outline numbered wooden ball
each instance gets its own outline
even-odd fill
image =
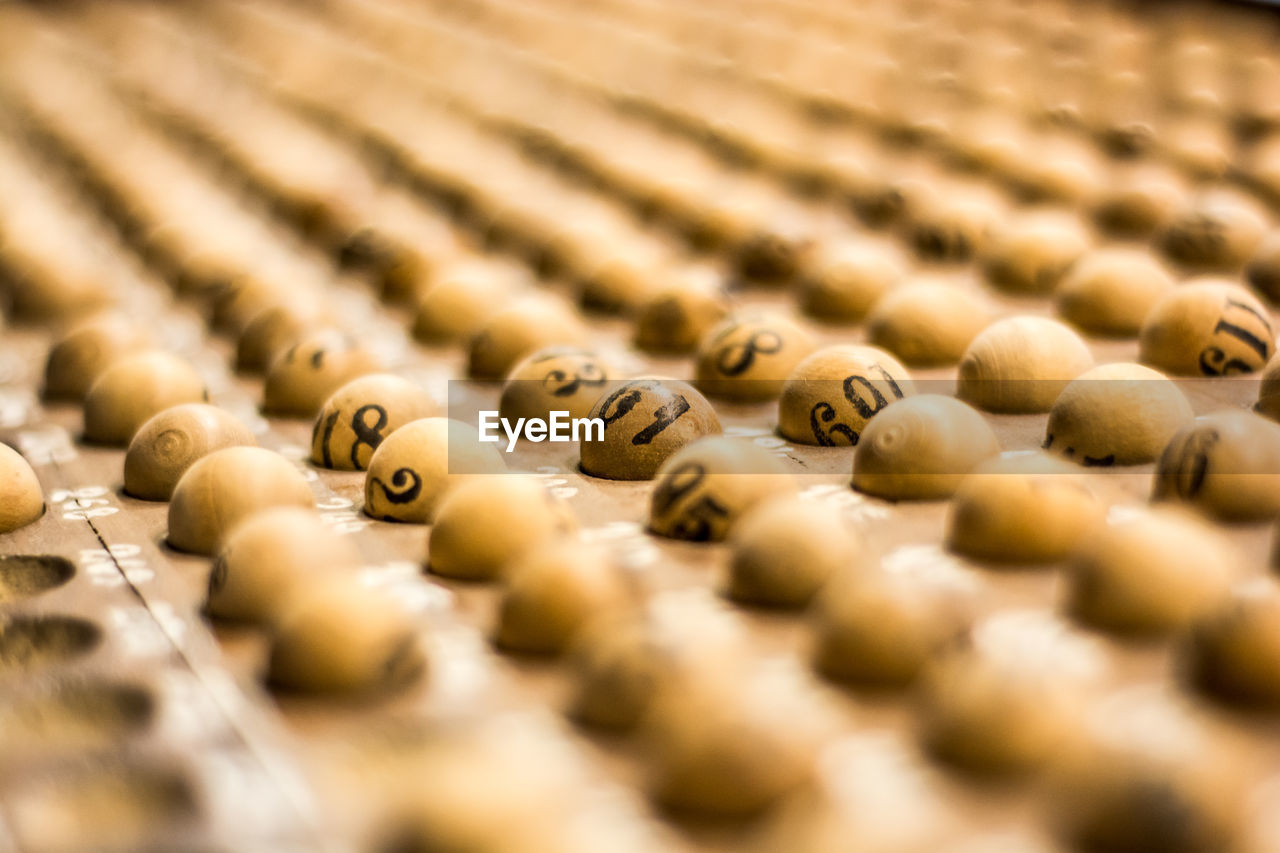
[[[938,500],[950,497],[966,474],[1000,451],[996,436],[982,415],[961,401],[941,395],[928,394],[909,397],[891,404],[868,423],[854,452],[852,485],[857,491],[892,500]]]
[[[490,316],[496,313],[517,288],[517,282],[508,271],[494,265],[468,264],[449,271],[423,295],[417,305],[411,329],[413,337],[424,344],[439,345],[466,341],[481,329]]]
[[[946,545],[954,552],[980,560],[1016,564],[1052,563],[1073,555],[1089,533],[1103,521],[1105,506],[1092,492],[1078,469],[1063,460],[1042,453],[1020,454],[1001,455],[982,464],[963,480],[953,499],[947,519]]]
[[[583,441],[580,446],[580,461],[583,471],[593,476],[618,480],[651,480],[665,461],[682,447],[701,437],[721,433],[721,425],[710,403],[687,383],[672,379],[640,378],[623,383],[599,397],[588,417],[601,419],[605,425],[602,440]]]
[[[1219,190],[1194,198],[1174,216],[1157,238],[1160,249],[1171,261],[1191,271],[1230,273],[1240,270],[1254,255],[1266,231],[1266,217],[1255,201],[1239,193]]]
[[[423,524],[433,521],[440,501],[447,492],[471,476],[505,473],[506,467],[495,445],[480,442],[476,429],[462,422],[441,417],[433,417],[410,422],[388,435],[370,458],[365,483],[365,512],[375,519]]]
[[[311,333],[297,342],[275,359],[267,371],[263,394],[263,412],[271,415],[309,419],[315,417],[329,396],[356,377],[381,369],[381,359],[334,328]]]
[[[1231,703],[1268,709],[1280,708],[1280,591],[1273,581],[1252,583],[1237,590],[1223,607],[1193,626],[1181,650],[1182,660],[1191,679],[1203,689]]]
[[[868,318],[867,334],[869,342],[892,353],[909,366],[927,366],[951,364],[959,361],[968,345],[990,320],[988,309],[978,297],[958,286],[939,281],[917,279],[894,289],[878,302]]]
[[[1083,226],[1071,216],[1041,216],[1012,222],[997,230],[981,258],[985,278],[999,289],[1012,293],[1042,295],[1052,293],[1066,272],[1089,249],[1089,238]]]
[[[838,243],[829,247],[820,247],[801,273],[798,290],[799,304],[804,314],[819,320],[835,323],[857,323],[863,320],[877,301],[904,277],[904,262],[899,253],[881,245],[868,243]]]
[[[922,740],[933,754],[971,771],[1002,774],[1019,773],[1041,768],[1079,744],[1085,734],[1087,701],[1097,692],[1109,671],[1104,646],[1083,634],[1076,632],[1049,614],[1035,611],[1007,611],[975,627],[970,636],[937,654],[924,668],[917,708]]]
[[[800,361],[813,351],[814,343],[809,333],[794,322],[778,315],[754,314],[730,318],[709,332],[699,346],[695,371],[698,388],[710,396],[741,402],[757,402],[778,398],[785,379]]]
[[[315,422],[312,434],[311,462],[323,468],[351,471],[365,471],[373,454],[385,437],[409,422],[427,417],[434,413],[436,406],[423,388],[413,382],[391,374],[377,373],[358,377],[341,386],[325,401]]]
[[[1155,162],[1141,162],[1119,170],[1102,189],[1091,208],[1092,220],[1104,234],[1121,239],[1145,238],[1164,228],[1184,205],[1188,194],[1187,183],[1172,168]]]
[[[1051,408],[1043,448],[1086,466],[1138,465],[1154,461],[1177,431],[1194,418],[1191,407],[1181,390],[1163,374],[1144,366],[1130,363],[1115,363],[1096,366],[1068,384]]]
[[[472,339],[469,347],[468,376],[478,379],[501,379],[507,376],[515,365],[529,353],[552,346],[580,346],[585,343],[586,333],[581,321],[569,304],[542,294],[535,294],[515,301],[489,318]]]
[[[1145,319],[1139,337],[1141,361],[1173,374],[1215,376],[1251,373],[1264,367],[1275,351],[1275,335],[1267,309],[1247,290],[1227,280],[1201,279],[1182,284],[1162,297]]]
[[[206,401],[207,390],[201,377],[187,361],[178,356],[162,351],[148,351],[122,357],[110,364],[90,386],[84,401],[84,436],[87,441],[116,446],[126,446],[144,423],[159,412],[183,403]]]
[[[814,664],[819,673],[834,680],[875,688],[902,688],[914,681],[927,660],[963,635],[972,620],[973,591],[928,573],[888,571],[878,566],[846,571],[832,579],[817,596],[813,610]]]
[[[12,532],[37,520],[44,514],[45,506],[41,485],[32,467],[22,455],[6,444],[0,443],[0,534]]]
[[[348,695],[361,695],[398,689],[418,679],[426,668],[426,658],[414,627],[396,599],[387,592],[369,587],[353,576],[338,575],[305,587],[280,617],[271,640],[267,679],[275,687],[306,693]]]
[[[507,567],[525,552],[546,540],[571,534],[578,529],[577,516],[565,501],[553,495],[538,478],[511,474],[506,476],[481,478],[460,484],[441,501],[430,535],[427,564],[431,572],[447,577],[470,580],[490,580],[504,576]]]
[[[147,500],[168,501],[180,478],[194,462],[214,451],[228,447],[257,445],[253,432],[229,411],[203,403],[186,403],[165,410],[146,421],[137,431],[130,443],[124,459],[124,489],[130,495]]]
[[[550,539],[543,542],[510,565],[493,638],[499,648],[515,652],[550,655],[560,655],[590,619],[617,619],[632,606],[632,593],[608,552],[602,547],[573,539]]]
[[[499,404],[499,415],[513,422],[519,418],[548,420],[552,411],[568,412],[569,418],[586,418],[600,395],[606,390],[611,379],[617,378],[607,363],[597,354],[588,350],[569,347],[552,347],[531,353],[512,369],[505,382]]]
[[[646,352],[662,355],[680,355],[694,352],[710,330],[724,319],[729,311],[728,299],[719,282],[707,277],[690,276],[685,279],[659,289],[641,304],[636,315],[633,339],[636,347]]]
[[[665,537],[700,542],[723,540],[743,513],[759,502],[771,496],[795,491],[796,484],[783,462],[770,451],[745,439],[722,436],[709,436],[690,443],[666,460],[659,470],[650,502],[648,526],[650,531]]]
[[[1250,412],[1230,410],[1199,417],[1179,430],[1170,441],[1159,458],[1153,483],[1152,500],[1186,503],[1221,521],[1238,522],[1271,520],[1280,514],[1280,425]]]
[[[1133,337],[1137,335],[1146,317],[1161,298],[1173,289],[1174,283],[1168,271],[1147,252],[1129,249],[1101,249],[1085,255],[1062,280],[1056,292],[1055,309],[1061,317],[1086,333],[1109,337]]]
[[[858,565],[864,558],[864,542],[836,506],[783,495],[760,502],[742,515],[728,536],[730,556],[726,594],[735,601],[780,608],[800,608],[806,606],[829,579]]]
[[[219,549],[210,574],[205,609],[211,615],[217,618],[263,625],[272,624],[283,615],[302,591],[336,571],[353,574],[361,564],[360,554],[352,539],[339,535],[323,522],[314,509],[297,506],[277,506],[254,512],[229,529]]]
[[[91,318],[75,325],[52,346],[46,360],[42,393],[46,400],[82,401],[92,384],[112,362],[124,356],[142,351],[150,344],[150,337],[141,326],[122,315],[110,313]]]
[[[915,388],[906,369],[893,356],[875,347],[852,345],[835,345],[818,350],[799,363],[787,378],[779,401],[778,432],[788,440],[807,445],[827,446],[856,445],[870,419],[894,401],[915,393]]]
[[[1093,358],[1085,342],[1068,327],[1051,319],[1037,316],[1018,316],[997,321],[978,334],[966,350],[959,364],[956,397],[986,411],[1007,414],[1047,413],[1068,382],[1093,367]]]
[[[1237,575],[1236,557],[1217,531],[1193,515],[1173,508],[1154,508],[1111,522],[1094,533],[1068,567],[1067,610],[1076,618],[1089,625],[1123,634],[1160,635],[1184,628],[1217,609],[1224,602]]]
[[[298,469],[281,455],[259,447],[230,447],[214,451],[193,463],[179,480],[173,492],[168,513],[168,544],[179,550],[208,555],[213,553],[226,533],[240,521],[262,509],[275,506],[314,507],[314,497],[306,480]]]

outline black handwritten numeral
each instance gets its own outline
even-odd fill
[[[655,420],[632,438],[632,445],[649,445],[655,437],[667,428],[686,412],[690,410],[690,402],[682,395],[677,395],[654,411]]]
[[[750,335],[744,342],[726,346],[717,353],[716,364],[723,375],[736,376],[746,372],[753,364],[757,354],[767,355],[777,353],[783,348],[783,341],[777,333],[766,330],[760,330]]]
[[[1181,446],[1174,451],[1178,454],[1178,459],[1172,469],[1173,481],[1177,494],[1184,499],[1195,498],[1203,487],[1209,469],[1209,454],[1221,438],[1217,430],[1207,429],[1195,432],[1188,436]]]
[[[330,444],[333,432],[340,413],[334,410],[326,417],[318,419],[313,429],[312,444],[316,443],[318,436],[321,450],[323,464],[325,468],[333,468],[330,450]]]
[[[387,412],[382,406],[375,404],[367,404],[357,409],[352,416],[351,427],[355,435],[355,440],[350,449],[350,460],[355,470],[364,470],[365,466],[359,462],[358,451],[361,446],[368,446],[371,454],[383,440],[381,431],[387,426],[388,420]],[[366,416],[369,412],[375,413],[377,419],[371,424],[367,423]],[[326,461],[329,459],[327,443],[324,450]]]
[[[420,495],[422,487],[421,477],[412,469],[406,467],[398,469],[391,476],[391,489],[379,478],[371,478],[371,483],[381,489],[386,501],[392,504],[406,504],[412,502]]]
[[[599,365],[592,362],[586,362],[578,367],[574,372],[559,369],[555,369],[546,374],[543,380],[544,387],[550,390],[553,396],[561,397],[572,396],[583,386],[592,387],[597,387],[604,384],[606,380],[604,372]]]
[[[1234,337],[1256,353],[1261,363],[1266,362],[1273,346],[1271,325],[1268,318],[1249,305],[1232,299],[1226,299],[1223,311],[1224,315],[1232,308],[1243,311],[1259,324],[1269,338],[1265,339],[1249,329],[1222,316],[1213,329],[1214,334],[1223,333]],[[1199,365],[1204,374],[1212,376],[1228,375],[1249,372],[1257,367],[1240,358],[1228,358],[1225,352],[1217,346],[1209,346],[1200,354]]]
[[[624,385],[616,390],[606,399],[604,404],[601,408],[601,415],[606,427],[626,416],[642,398],[642,391],[638,388],[628,385]]]
[[[669,534],[675,538],[690,541],[709,541],[712,537],[714,523],[728,516],[728,510],[708,494],[703,494],[683,508],[677,521]],[[665,515],[680,501],[694,493],[706,480],[706,471],[704,466],[696,462],[687,462],[670,471],[656,489],[653,499],[654,516]]]
[[[859,433],[846,424],[836,423],[826,428],[823,424],[830,424],[836,417],[836,410],[831,404],[824,401],[816,404],[812,409],[810,415],[811,430],[819,446],[831,447],[839,444],[831,436],[840,435],[845,437],[849,446],[856,446],[860,437]]]
[[[866,376],[855,374],[846,378],[843,384],[844,396],[854,407],[862,417],[868,419],[889,405],[889,401],[884,395]],[[896,382],[880,364],[874,364],[871,369],[879,373],[882,379],[887,382],[890,390],[896,399],[902,399],[904,395]],[[868,404],[855,386],[860,386],[872,397],[872,403]]]

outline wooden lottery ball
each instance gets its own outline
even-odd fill
[[[1177,213],[1157,238],[1160,249],[1170,260],[1192,271],[1231,273],[1240,270],[1255,253],[1266,231],[1266,217],[1251,199],[1233,192],[1217,191],[1198,196]]]
[[[309,334],[319,330],[326,322],[331,323],[333,319],[329,311],[309,300],[299,303],[290,303],[272,306],[254,315],[237,338],[235,364],[236,370],[247,373],[262,373],[284,352]]]
[[[657,473],[657,479],[650,503],[648,529],[661,536],[697,542],[722,541],[743,513],[762,500],[774,495],[792,492],[797,486],[783,463],[768,450],[743,439],[723,436],[708,436],[688,444],[665,461]]]
[[[877,301],[904,277],[904,264],[898,253],[876,244],[850,243],[841,242],[829,247],[819,247],[800,275],[799,282],[799,304],[804,314],[819,320],[835,323],[857,323],[862,321]]]
[[[410,381],[394,375],[380,373],[361,376],[342,385],[324,403],[314,425],[311,446],[311,462],[327,469],[362,471],[366,469],[373,453],[385,437],[409,422],[430,416],[436,407],[424,389]]]
[[[353,576],[338,575],[304,587],[281,616],[272,635],[267,680],[275,686],[302,692],[328,694],[366,694],[399,688],[419,678],[426,666],[425,655],[410,619],[392,595],[365,585]]]
[[[1084,466],[1139,465],[1154,461],[1174,434],[1194,417],[1191,406],[1179,388],[1162,374],[1145,366],[1129,363],[1115,363],[1096,366],[1068,384],[1050,410],[1044,448]]]
[[[817,595],[813,612],[814,664],[819,672],[831,679],[874,688],[902,688],[913,681],[929,658],[964,634],[972,617],[972,595],[967,591],[929,577],[888,571],[877,566],[836,575]]]
[[[695,370],[696,382],[700,390],[710,396],[742,402],[757,402],[778,398],[785,379],[799,362],[813,350],[814,344],[808,332],[796,323],[777,315],[760,314],[732,317],[709,331],[699,346]]]
[[[227,531],[243,519],[264,508],[276,506],[314,507],[314,497],[306,480],[296,467],[281,455],[258,447],[228,447],[208,454],[191,465],[179,480],[173,491],[168,514],[168,543],[176,549],[201,554],[212,554]]]
[[[214,291],[210,304],[209,324],[214,330],[229,332],[238,336],[254,316],[270,307],[291,301],[309,299],[305,293],[291,293],[280,281],[241,275],[224,282]]]
[[[1271,303],[1280,303],[1280,231],[1272,231],[1261,243],[1257,251],[1246,267],[1245,274],[1250,285],[1262,294]]]
[[[503,379],[521,359],[532,352],[552,346],[579,346],[585,343],[586,333],[582,323],[568,304],[541,294],[537,294],[515,301],[489,318],[470,342],[468,360],[468,376],[478,379]]]
[[[1016,773],[1041,768],[1080,741],[1085,724],[1086,700],[1108,671],[1101,646],[1046,614],[1029,611],[1007,611],[977,626],[965,642],[957,642],[933,658],[923,669],[918,709],[922,739],[931,752],[966,769],[987,773]]]
[[[1194,516],[1174,508],[1155,508],[1109,523],[1094,533],[1068,567],[1067,609],[1074,617],[1090,625],[1121,633],[1160,635],[1185,627],[1221,606],[1236,575],[1235,558],[1217,532]]]
[[[614,377],[609,366],[595,352],[569,347],[550,347],[530,354],[512,369],[505,382],[499,404],[499,416],[514,421],[519,418],[549,419],[551,411],[567,411],[570,418],[586,418],[598,398]]]
[[[889,354],[875,347],[852,345],[837,345],[818,350],[799,363],[785,381],[779,403],[778,430],[788,440],[803,444],[822,446],[856,445],[865,427],[872,417],[894,401],[915,393],[915,389],[906,369]]]
[[[1158,460],[1152,494],[1152,501],[1170,500],[1188,504],[1219,520],[1231,522],[1271,520],[1280,514],[1280,424],[1245,411],[1227,410],[1197,418],[1174,435]]]
[[[216,450],[228,447],[257,445],[257,441],[251,430],[232,414],[223,409],[203,403],[186,403],[164,410],[145,422],[131,440],[124,461],[124,489],[130,495],[147,500],[168,501],[180,478],[195,461]]]
[[[959,361],[970,342],[989,322],[988,310],[978,297],[959,287],[939,281],[915,280],[892,291],[877,303],[869,316],[867,329],[869,342],[890,352],[912,367],[951,364]]]
[[[1280,706],[1280,591],[1272,581],[1251,584],[1236,591],[1224,606],[1194,626],[1181,650],[1188,674],[1200,687],[1231,702],[1273,709]]]
[[[315,417],[329,396],[356,377],[377,371],[381,367],[380,360],[368,350],[358,345],[336,329],[325,329],[308,334],[275,359],[267,371],[263,394],[263,412],[272,415],[307,419]]]
[[[563,652],[577,633],[591,619],[615,619],[629,608],[631,593],[605,549],[575,539],[547,539],[509,566],[494,636],[495,642],[501,649],[525,653],[557,655]]]
[[[142,351],[149,344],[149,335],[137,324],[122,315],[114,314],[102,314],[75,325],[52,346],[46,361],[42,394],[45,399],[81,401],[92,384],[111,363],[120,357]]]
[[[1101,231],[1110,236],[1123,239],[1145,238],[1162,229],[1172,218],[1185,201],[1187,194],[1186,182],[1173,170],[1163,165],[1144,162],[1119,170],[1101,190],[1091,209],[1092,219]]]
[[[1156,303],[1174,287],[1173,279],[1163,266],[1147,252],[1129,249],[1101,249],[1085,255],[1062,280],[1055,294],[1055,305],[1057,313],[1076,327],[1090,334],[1112,337],[1132,337],[1137,335],[1144,320]]]
[[[1067,271],[1089,248],[1088,235],[1077,219],[1060,216],[1028,216],[997,229],[982,256],[983,269],[986,279],[999,289],[1012,293],[1037,295],[1051,293]]]
[[[729,302],[724,292],[716,282],[691,278],[659,289],[639,306],[635,322],[634,341],[637,348],[649,353],[678,355],[694,352],[711,328],[722,321],[729,311]]]
[[[1267,309],[1245,289],[1226,280],[1200,279],[1182,284],[1162,297],[1151,310],[1144,322],[1139,337],[1141,361],[1174,374],[1215,376],[1248,373],[1261,369],[1275,352],[1275,336]]]
[[[979,333],[966,349],[959,366],[956,396],[985,411],[1008,414],[1047,413],[1068,382],[1093,366],[1093,358],[1085,342],[1068,327],[1051,319],[1035,316],[1017,316],[997,321]]]
[[[34,470],[24,457],[8,445],[0,443],[0,534],[11,532],[35,521],[42,516],[45,508],[42,489]]]
[[[103,371],[90,387],[84,402],[84,436],[87,441],[116,446],[126,446],[143,423],[159,412],[183,403],[206,401],[207,390],[201,377],[189,363],[178,356],[162,351],[148,351],[119,358]]]
[[[423,524],[432,522],[442,496],[472,475],[504,473],[506,467],[495,445],[481,443],[476,429],[462,422],[440,417],[432,417],[411,422],[390,433],[381,443],[369,460],[365,484],[365,513],[380,520]]]
[[[800,608],[806,606],[829,578],[858,564],[865,552],[861,539],[835,505],[813,502],[790,496],[783,496],[760,502],[742,515],[728,536],[730,556],[726,594],[736,601],[781,608]]]
[[[515,284],[510,273],[497,266],[476,263],[459,266],[446,274],[423,295],[417,306],[411,328],[413,338],[424,344],[439,345],[465,341],[477,332],[489,318],[503,305],[515,288]]]
[[[447,577],[469,580],[491,580],[503,576],[508,565],[544,540],[566,535],[578,530],[577,516],[566,502],[550,493],[538,478],[514,475],[487,477],[462,483],[446,495],[440,504],[430,536],[427,563],[432,572]]]
[[[1105,507],[1090,491],[1078,469],[1057,458],[1043,453],[1022,453],[999,456],[980,465],[959,484],[947,518],[947,548],[965,556],[1002,563],[1053,563],[1073,555],[1086,535],[1102,522]]]
[[[603,440],[583,441],[580,446],[580,463],[584,472],[593,476],[617,480],[645,480],[653,478],[663,463],[678,450],[696,439],[722,432],[719,420],[710,403],[687,383],[671,379],[639,378],[620,384],[599,398],[589,414],[589,418],[599,418],[605,422]]]
[[[852,485],[857,491],[892,500],[937,500],[951,497],[965,475],[985,460],[999,453],[999,444],[991,428],[981,414],[961,401],[941,395],[928,394],[909,397],[891,404],[868,423],[854,452]]]
[[[994,200],[983,195],[966,193],[952,194],[947,193],[932,199],[926,204],[919,205],[910,218],[907,229],[907,236],[917,256],[926,261],[951,262],[967,261],[984,250],[1001,215],[1000,207]]]
[[[300,592],[331,572],[342,571],[353,573],[361,564],[360,553],[350,538],[339,535],[321,521],[314,509],[295,506],[279,506],[264,509],[247,516],[228,531],[214,561],[209,580],[205,610],[216,618],[268,625],[279,619]]]

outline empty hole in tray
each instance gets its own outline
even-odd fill
[[[64,682],[50,689],[18,696],[0,706],[0,752],[15,752],[29,749],[88,750],[114,745],[117,741],[148,727],[154,715],[155,703],[150,691],[135,684],[94,680]]]
[[[74,566],[63,557],[35,555],[0,556],[0,604],[7,603],[32,596],[65,584],[74,576]]]
[[[89,653],[101,643],[102,632],[91,622],[75,617],[49,615],[45,616],[15,616],[0,622],[0,674],[29,672],[63,661],[71,660]]]

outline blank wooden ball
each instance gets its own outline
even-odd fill
[[[863,320],[877,301],[904,277],[904,263],[898,253],[876,244],[842,242],[830,247],[819,248],[805,266],[799,280],[798,297],[801,310],[810,317],[831,323],[857,323]]]
[[[353,576],[334,575],[300,592],[279,620],[272,636],[267,678],[275,686],[306,693],[348,695],[360,695],[399,688],[419,678],[425,668],[426,658],[412,623],[391,594],[365,585]]]
[[[1067,326],[1047,318],[1035,316],[1018,316],[997,321],[978,334],[969,345],[960,361],[956,397],[986,411],[1009,414],[1047,413],[1068,382],[1093,366],[1093,358],[1085,342]]]
[[[478,379],[503,379],[513,367],[529,353],[552,346],[582,346],[586,340],[585,328],[570,305],[542,294],[535,294],[515,301],[489,317],[470,341],[468,357],[468,376]]]
[[[481,329],[484,323],[505,304],[516,285],[509,273],[494,265],[470,264],[452,270],[444,276],[422,296],[417,306],[411,329],[414,338],[425,344],[438,345],[465,341]]]
[[[123,357],[111,363],[91,385],[84,402],[84,435],[88,441],[117,446],[126,446],[143,423],[159,412],[183,403],[206,401],[207,390],[201,377],[187,361],[178,356],[162,351],[149,351]]]
[[[695,369],[696,383],[699,389],[710,396],[741,402],[756,402],[777,398],[781,392],[784,380],[799,362],[814,349],[814,341],[806,330],[785,317],[767,314],[753,314],[732,317],[709,331],[699,346]]]
[[[476,429],[462,422],[440,417],[433,417],[410,422],[387,436],[369,460],[365,484],[365,513],[380,520],[425,524],[433,520],[440,501],[446,493],[470,476],[503,473],[506,467],[495,445],[480,443]]]
[[[510,563],[545,540],[569,534],[578,529],[577,516],[566,502],[552,494],[536,477],[512,475],[480,478],[460,484],[443,498],[431,530],[427,559],[428,569],[441,576],[470,580],[490,580],[502,577]]]
[[[913,210],[907,224],[907,237],[917,256],[926,261],[964,262],[984,251],[1003,212],[995,197],[977,193],[957,192],[941,194]]]
[[[1083,226],[1074,218],[1053,216],[1038,216],[1014,221],[997,230],[983,254],[982,263],[986,279],[998,288],[1011,293],[1040,295],[1051,293],[1067,271],[1089,248],[1089,239]]]
[[[550,347],[530,354],[514,367],[504,383],[499,404],[499,415],[514,422],[519,418],[548,420],[552,411],[568,412],[569,418],[586,418],[598,398],[608,387],[616,372],[594,351],[569,347]]]
[[[658,289],[639,306],[636,316],[633,339],[636,347],[643,351],[661,355],[678,355],[694,352],[711,328],[722,321],[729,311],[728,299],[717,281],[692,276]]]
[[[1159,248],[1171,261],[1191,271],[1229,273],[1238,271],[1249,261],[1260,244],[1266,230],[1266,218],[1257,203],[1242,194],[1226,191],[1214,191],[1194,198],[1178,212],[1157,237]]]
[[[661,536],[699,542],[723,540],[743,513],[760,501],[774,495],[790,493],[796,489],[796,483],[781,460],[766,449],[744,439],[717,435],[702,438],[688,444],[666,460],[658,471],[649,506],[648,530]]]
[[[1280,301],[1280,231],[1271,231],[1261,242],[1259,247],[1246,267],[1245,276],[1249,284],[1266,298],[1268,302],[1274,304]]]
[[[602,547],[572,539],[550,539],[543,542],[510,565],[500,605],[494,640],[500,648],[516,652],[553,655],[563,653],[577,633],[592,619],[616,618],[631,607],[631,592],[608,551]]]
[[[580,463],[584,472],[593,476],[618,480],[651,480],[665,461],[682,447],[699,438],[722,432],[720,422],[710,403],[687,383],[672,379],[642,378],[622,383],[600,397],[592,408],[590,417],[605,420],[604,440],[582,441],[580,448]]]
[[[1141,361],[1173,374],[1214,376],[1250,373],[1263,368],[1275,352],[1275,335],[1267,309],[1244,288],[1224,279],[1198,279],[1180,285],[1163,296],[1153,307],[1143,323],[1139,339]]]
[[[1086,333],[1109,337],[1133,337],[1137,335],[1145,319],[1155,304],[1174,287],[1174,282],[1168,271],[1150,254],[1139,250],[1117,248],[1096,250],[1082,257],[1061,281],[1055,296],[1055,309],[1061,317]]]
[[[1068,567],[1067,611],[1086,624],[1120,633],[1159,635],[1187,627],[1224,603],[1237,572],[1235,557],[1219,533],[1193,515],[1173,508],[1156,508],[1108,523],[1091,537]]]
[[[1280,421],[1280,357],[1273,357],[1264,370],[1260,381],[1258,399],[1253,408],[1255,412],[1274,421]]]
[[[112,362],[123,356],[141,351],[150,344],[150,337],[140,325],[122,315],[111,313],[97,316],[75,325],[52,346],[46,360],[42,393],[45,399],[79,401],[83,399],[91,385]]]
[[[259,447],[230,447],[215,451],[196,461],[180,478],[173,492],[168,513],[168,544],[179,550],[208,555],[213,553],[226,533],[241,520],[267,507],[280,506],[314,507],[314,497],[306,480],[298,469],[281,455]]]
[[[45,506],[41,485],[32,467],[22,455],[6,444],[0,443],[0,534],[12,532],[37,520],[44,514]]]
[[[952,500],[947,521],[946,545],[957,553],[982,560],[1016,564],[1057,562],[1073,555],[1091,531],[1103,521],[1105,507],[1090,490],[1079,470],[1062,460],[1042,453],[999,456],[983,463],[962,481]]]
[[[329,396],[356,377],[381,369],[380,359],[336,329],[326,329],[310,333],[277,357],[268,369],[263,388],[263,412],[271,415],[307,419],[314,418]]]
[[[727,541],[730,553],[726,594],[735,601],[780,608],[800,608],[806,606],[829,579],[858,565],[864,554],[863,540],[835,506],[784,495],[760,502],[742,515],[729,534]]]
[[[237,338],[235,361],[236,370],[247,373],[262,373],[283,353],[299,341],[334,322],[332,312],[318,303],[309,300],[272,306],[254,315]]]
[[[385,438],[403,425],[432,415],[437,407],[423,388],[413,382],[392,374],[376,373],[358,377],[342,385],[324,403],[313,427],[310,458],[313,464],[330,469],[350,471],[361,471],[366,469],[374,452]]]
[[[1172,168],[1155,162],[1142,162],[1119,170],[1101,190],[1091,207],[1092,220],[1107,235],[1119,238],[1145,238],[1162,229],[1185,203],[1188,191],[1186,183]]]
[[[1084,466],[1139,465],[1154,461],[1174,434],[1194,417],[1191,406],[1179,388],[1162,374],[1145,366],[1129,363],[1111,363],[1092,368],[1067,385],[1052,407],[1046,429],[1044,448]]]
[[[1241,522],[1270,520],[1280,515],[1280,424],[1246,411],[1227,410],[1196,418],[1175,434],[1159,458],[1153,483],[1152,500],[1186,503],[1221,521]]]
[[[350,538],[339,535],[321,520],[315,510],[294,506],[280,506],[263,509],[246,517],[229,530],[221,544],[210,574],[205,610],[217,618],[257,624],[271,624],[281,618],[301,592],[334,572],[353,573],[361,564],[360,553]]]
[[[869,342],[891,352],[909,366],[927,366],[949,364],[959,361],[968,345],[990,320],[988,310],[978,297],[957,286],[939,281],[917,279],[894,289],[878,302],[869,316],[867,330]]]
[[[999,444],[993,431],[981,414],[959,400],[941,395],[927,394],[910,397],[893,403],[869,422],[854,452],[852,485],[857,491],[892,500],[936,500],[951,497],[965,475],[985,460],[999,453]]]
[[[855,445],[870,419],[892,402],[915,393],[915,388],[906,369],[890,354],[875,347],[855,345],[834,345],[814,352],[795,367],[784,384],[778,408],[778,432],[788,440],[807,445],[828,446]]]
[[[168,501],[180,478],[194,462],[214,451],[228,447],[257,445],[253,432],[229,411],[203,403],[185,403],[162,411],[145,422],[137,431],[130,443],[124,459],[124,489],[130,495],[147,500]]]
[[[1189,634],[1181,650],[1183,663],[1191,679],[1203,689],[1231,703],[1272,710],[1280,706],[1280,591],[1272,581],[1250,585],[1236,591],[1225,605],[1195,625]]]

